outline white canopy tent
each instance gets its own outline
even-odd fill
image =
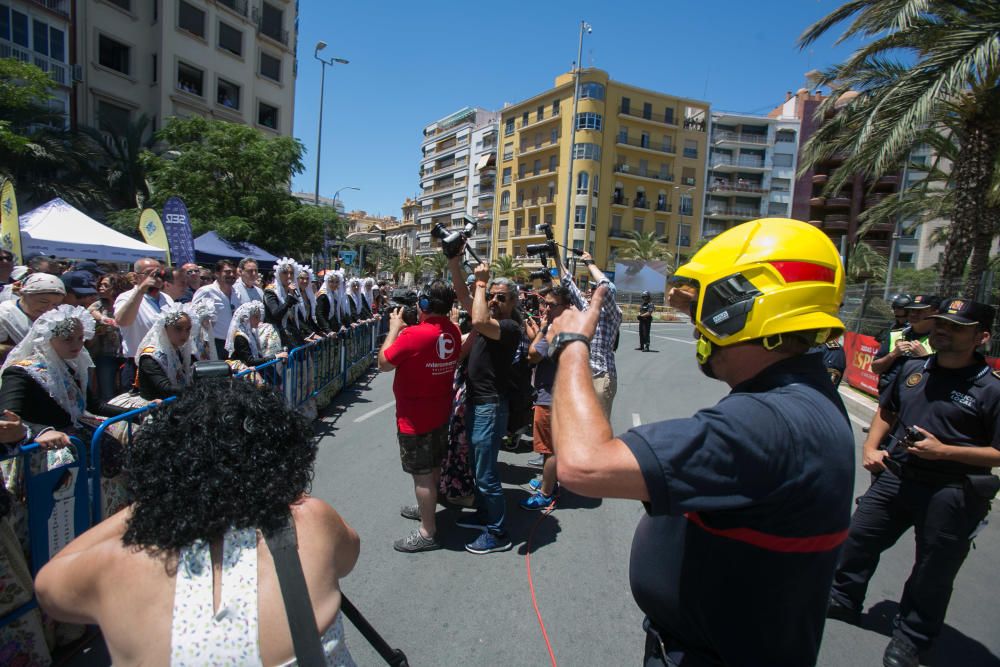
[[[60,198],[57,198],[19,217],[22,254],[40,253],[65,258],[111,261],[116,262],[133,262],[146,256],[165,260],[165,251],[129,237],[89,217]]]

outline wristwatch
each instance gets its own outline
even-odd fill
[[[563,349],[570,343],[579,341],[584,343],[589,351],[590,345],[590,338],[583,334],[575,333],[562,332],[557,334],[553,339],[550,348],[550,359],[557,360]]]

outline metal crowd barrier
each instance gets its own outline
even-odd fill
[[[298,407],[339,383],[338,389],[348,385],[356,378],[359,370],[370,363],[379,335],[379,323],[367,323],[349,330],[346,337],[327,337],[291,350],[283,374],[282,384],[288,405]]]
[[[75,437],[70,437],[71,446],[78,452],[75,461],[35,474],[31,469],[31,457],[36,452],[43,451],[36,442],[20,447],[14,452],[0,458],[0,460],[22,458],[22,471],[26,500],[25,505],[30,551],[30,573],[33,578],[52,556],[92,525],[88,502],[89,474],[87,463],[87,448],[81,440]],[[16,620],[39,605],[33,593],[31,599],[0,618],[0,628]]]

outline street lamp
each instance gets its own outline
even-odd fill
[[[325,85],[325,68],[327,65],[342,64],[346,65],[350,62],[345,59],[333,57],[327,60],[320,57],[319,52],[327,47],[327,43],[321,40],[316,45],[314,53],[314,58],[321,62],[321,84],[319,114],[317,144],[317,153],[316,176],[314,198],[314,204],[319,206],[321,143],[322,134],[323,114],[324,91]]]
[[[331,264],[328,245],[328,240],[327,227],[324,223],[323,229],[324,253],[326,260],[326,268],[330,268]],[[332,205],[335,215],[339,215],[336,206],[338,195],[344,190],[351,190],[360,191],[360,188],[351,186],[345,186],[335,191],[332,201]]]
[[[584,33],[592,34],[592,26],[585,21],[580,21],[578,52],[575,70],[573,104],[571,121],[570,154],[567,179],[565,223],[563,237],[564,266],[569,264],[569,231],[571,216],[574,206],[574,187],[573,180],[574,152],[576,129],[576,120],[579,95],[582,52],[582,42]],[[589,238],[589,225],[586,225],[587,238]],[[591,208],[588,203],[587,209]]]

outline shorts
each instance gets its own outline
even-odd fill
[[[610,420],[613,401],[617,390],[617,378],[609,375],[605,372],[593,378],[594,387],[600,405],[606,419]]]
[[[545,455],[553,455],[554,451],[552,447],[551,414],[551,406],[534,405],[533,424],[533,451]]]
[[[449,424],[446,423],[440,427],[424,434],[414,435],[398,433],[398,438],[402,468],[407,474],[420,475],[430,474],[433,468],[440,468],[447,452],[449,441]]]

